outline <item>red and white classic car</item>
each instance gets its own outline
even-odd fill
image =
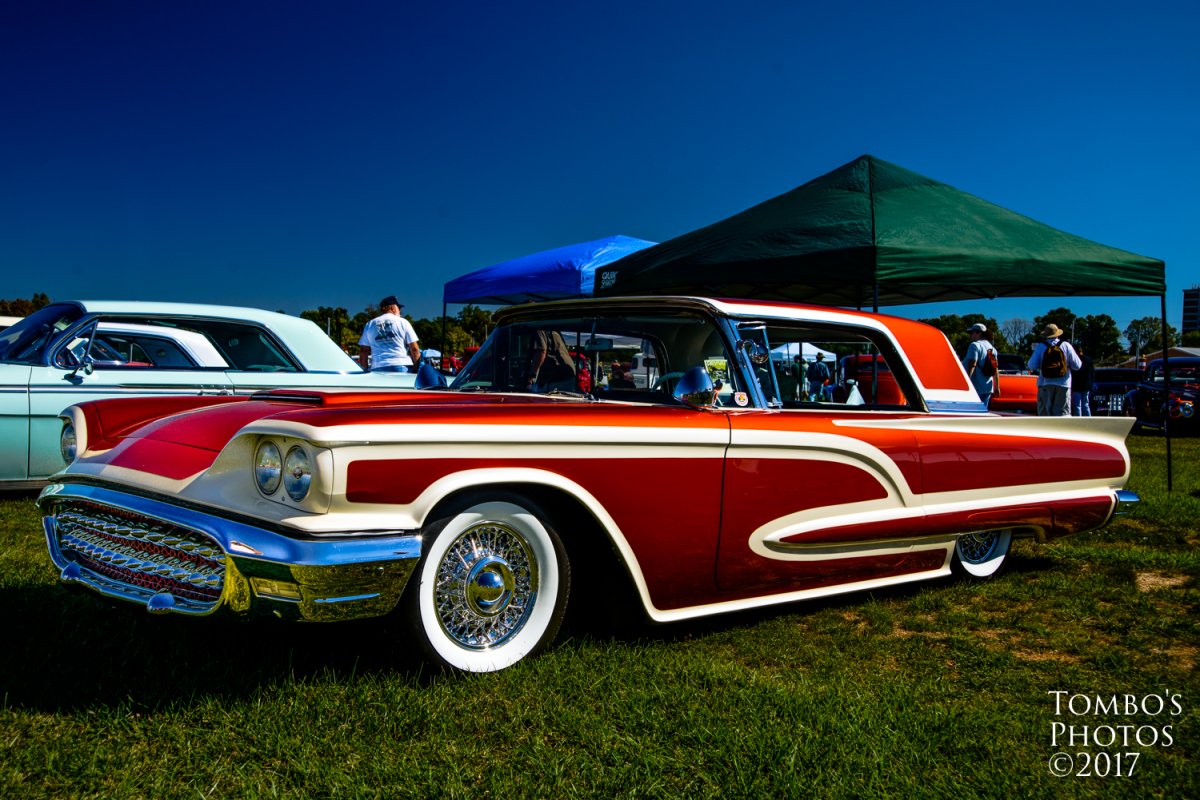
[[[413,647],[438,666],[471,671],[499,670],[543,650],[555,636],[570,600],[615,604],[626,590],[651,620],[664,622],[945,576],[989,577],[1001,566],[1015,537],[1049,540],[1102,525],[1136,497],[1122,490],[1130,469],[1124,441],[1132,419],[1003,417],[986,413],[944,335],[932,327],[897,317],[780,303],[657,297],[554,302],[506,309],[489,340],[449,387],[405,392],[278,390],[245,397],[124,399],[84,403],[64,411],[64,468],[40,497],[49,549],[63,581],[164,614],[258,613],[312,621],[393,615]],[[879,361],[897,391],[852,393],[841,402],[782,399],[769,351],[785,342]],[[654,386],[602,385],[581,393],[573,371],[588,357],[595,376],[631,342],[659,365]]]

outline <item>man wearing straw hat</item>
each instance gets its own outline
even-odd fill
[[[1082,361],[1069,342],[1062,338],[1063,332],[1055,323],[1048,323],[1041,332],[1043,341],[1036,345],[1028,364],[1029,369],[1038,372],[1038,386],[1037,407],[1039,416],[1070,416],[1070,401],[1071,371],[1082,368]]]

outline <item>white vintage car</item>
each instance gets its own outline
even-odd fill
[[[109,397],[223,396],[276,387],[410,388],[415,375],[366,373],[313,323],[304,319],[256,309],[171,303],[92,301],[54,303],[41,309],[0,332],[0,489],[36,487],[63,465],[59,454],[60,412],[72,404]]]
[[[179,398],[167,409],[151,400],[90,401],[65,412],[62,433],[64,468],[40,497],[49,552],[64,582],[162,614],[253,614],[319,621],[391,614],[408,644],[436,665],[475,672],[506,668],[550,645],[567,610],[579,603],[615,607],[627,596],[653,621],[665,622],[946,576],[986,578],[998,571],[1016,537],[1044,542],[1102,525],[1136,497],[1123,490],[1130,464],[1124,441],[1132,419],[1001,417],[986,412],[944,335],[928,325],[888,316],[780,303],[656,297],[557,302],[506,309],[489,339],[448,389],[436,387],[432,369],[417,380],[429,389],[403,393],[285,390],[244,397]],[[769,352],[784,344],[858,357],[854,391],[802,396],[782,390]],[[588,379],[631,336],[648,347],[661,376],[654,387],[593,387]]]

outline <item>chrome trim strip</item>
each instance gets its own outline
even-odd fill
[[[74,394],[89,393],[95,395],[125,395],[138,393],[151,394],[175,394],[198,395],[209,393],[231,394],[234,387],[230,385],[201,384],[134,384],[86,384],[74,386],[48,385],[32,385],[29,390],[42,394]]]
[[[981,402],[939,401],[926,401],[926,405],[929,412],[934,413],[987,413],[988,409],[987,405]]]
[[[313,601],[319,604],[331,604],[360,601],[372,599],[379,597],[379,593],[372,593],[370,594],[364,594],[341,597],[318,598]]]

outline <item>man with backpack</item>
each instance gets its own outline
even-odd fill
[[[963,360],[963,365],[974,387],[983,403],[987,405],[993,394],[999,394],[996,383],[998,371],[996,351],[990,335],[985,325],[981,323],[977,323],[966,329],[971,339]]]
[[[1069,342],[1061,338],[1064,332],[1054,323],[1048,323],[1041,333],[1043,341],[1036,345],[1028,364],[1029,370],[1038,372],[1038,389],[1037,407],[1039,416],[1070,416],[1071,371],[1082,368],[1082,361]]]

